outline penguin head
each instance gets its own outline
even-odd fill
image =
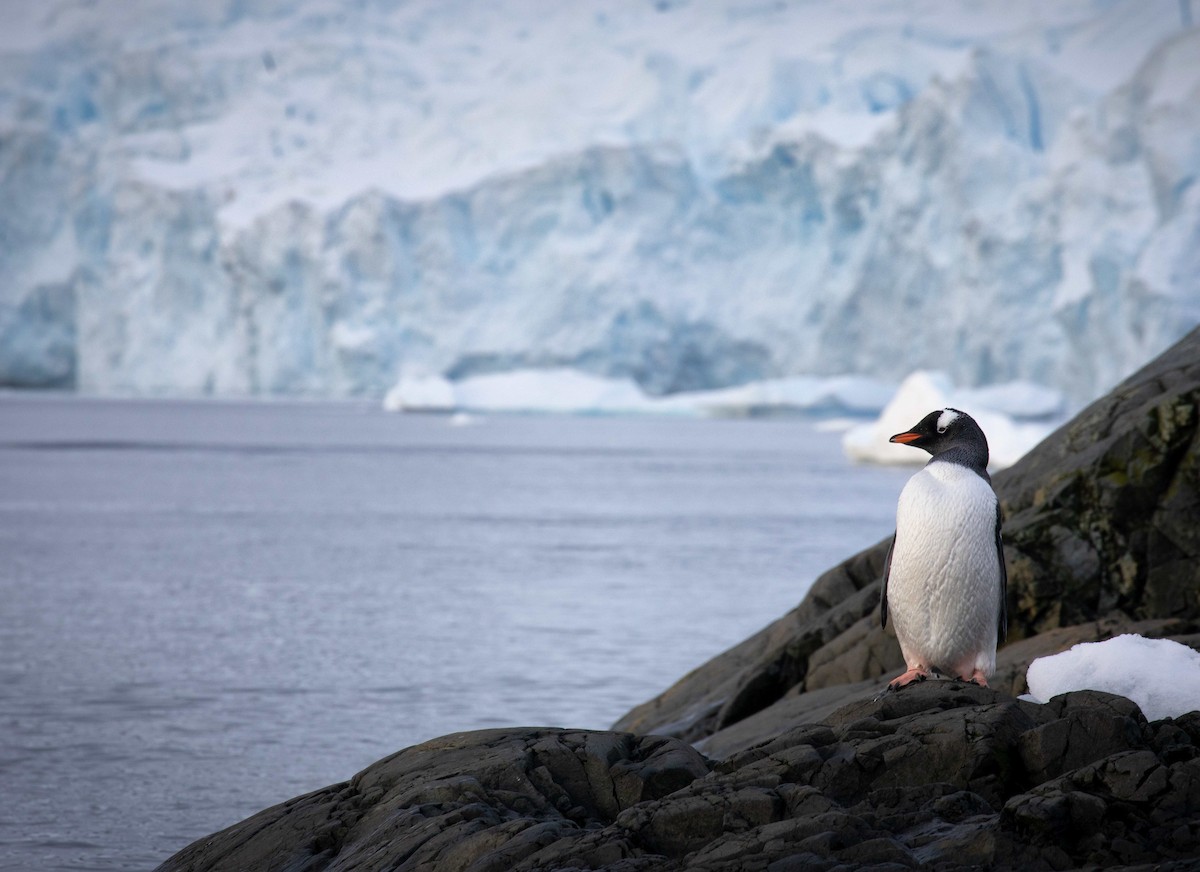
[[[988,459],[988,448],[985,435],[974,419],[961,410],[949,408],[932,411],[909,430],[892,436],[890,442],[904,444],[923,449],[935,457],[953,450],[956,456],[961,454],[966,465],[986,467]]]

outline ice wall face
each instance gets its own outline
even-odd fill
[[[567,366],[633,379],[655,394],[796,374],[862,373],[897,380],[913,368],[940,368],[965,385],[1024,378],[1058,386],[1080,401],[1105,389],[1200,320],[1200,39],[1174,3],[979,4],[947,14],[945,5],[811,3],[778,10],[708,4],[407,4],[343,13],[338,5],[301,1],[181,7],[146,1],[98,11],[72,1],[12,10],[16,23],[0,40],[0,383],[127,393],[380,395],[405,371],[458,377],[528,366]]]

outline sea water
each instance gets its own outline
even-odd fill
[[[851,465],[842,457],[837,434],[799,419],[751,420],[496,416],[480,419],[390,414],[364,404],[119,401],[9,395],[0,398],[0,754],[5,809],[0,818],[0,869],[150,869],[190,842],[273,804],[338,781],[403,747],[451,732],[514,724],[600,728],[796,605],[819,572],[892,532],[896,498],[910,471]]]

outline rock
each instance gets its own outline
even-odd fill
[[[390,869],[403,859],[406,868],[508,870],[562,840],[607,825],[627,809],[672,793],[709,772],[709,763],[693,749],[677,740],[600,732],[531,729],[485,731],[452,735],[407,749],[378,762],[346,782],[288,801],[190,846],[159,868],[165,870]],[[599,854],[613,855],[607,846]]]
[[[776,703],[695,743],[697,748],[710,757],[718,759],[726,758],[733,753],[759,744],[778,735],[795,724],[810,722],[821,723],[836,711],[851,701],[877,695],[883,690],[879,681],[869,680],[852,684],[840,685],[810,692],[791,691]]]
[[[1200,822],[1194,812],[1200,802],[1200,760],[1194,743],[1200,721],[1200,713],[1191,713],[1177,724],[1167,719],[1141,728],[1143,749],[1112,734],[1105,737],[1108,748],[1087,752],[1092,760],[1007,801],[1000,816],[996,857],[1014,866],[1051,853],[1059,869],[1087,864],[1101,865],[1155,863],[1165,859],[1200,858]],[[1190,743],[1174,744],[1189,734]],[[1076,718],[1078,728],[1086,718]]]
[[[1051,628],[1082,623],[1117,611],[1133,620],[1200,617],[1200,443],[1196,437],[1200,418],[1200,332],[1199,328],[1044,441],[1021,462],[997,476],[1010,569],[1010,622],[1021,637]]]
[[[801,690],[808,682],[797,685],[776,702],[758,712],[695,742],[696,747],[708,756],[720,759],[777,735],[788,726],[807,721],[822,722],[833,712],[852,700],[879,694],[885,685],[881,679],[868,679],[851,684],[839,684],[811,691]],[[1196,648],[1195,637],[1187,634],[1193,623],[1170,620],[1132,622],[1116,616],[1074,627],[1060,628],[1008,645],[999,652],[996,673],[990,685],[1014,696],[1024,692],[1027,667],[1036,658],[1062,651],[1077,643],[1103,640],[1125,633],[1135,633],[1152,638],[1170,637]],[[844,638],[854,638],[850,632]]]
[[[999,652],[995,685],[1016,694],[1024,691],[1025,668],[1034,657],[1130,631],[1194,644],[1200,618],[1200,327],[1045,440],[1016,465],[996,475],[995,486],[1002,503],[1009,582],[1009,644]],[[703,743],[707,753],[728,753],[741,740],[727,741],[735,724],[755,718],[740,734],[747,739],[764,736],[783,723],[823,716],[836,692],[808,693],[878,679],[901,669],[898,645],[879,625],[877,609],[882,568],[888,545],[886,539],[823,574],[796,608],[754,636],[692,671],[661,695],[629,711],[613,728],[641,733],[661,733]]]
[[[889,542],[884,541],[822,574],[799,606],[755,635],[688,674],[663,694],[633,709],[614,725],[615,730],[672,735],[694,742],[768,707],[794,688],[803,687],[811,656],[878,611],[879,582]],[[875,676],[859,675],[859,680]]]
[[[1130,701],[1098,692],[1069,693],[1043,706],[965,683],[933,680],[878,698],[866,694],[815,724],[796,726],[714,764],[677,739],[535,728],[458,734],[402,751],[343,783],[284,803],[193,845],[161,865],[159,872],[219,870],[524,870],[686,870],[991,868],[1046,869],[1192,861],[1200,855],[1200,823],[1191,811],[1200,805],[1200,714],[1148,724]]]

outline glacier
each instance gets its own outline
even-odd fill
[[[1070,0],[1063,2],[675,2],[400,2],[346,5],[326,0],[236,0],[207,4],[5,1],[0,65],[0,386],[65,388],[100,394],[383,396],[395,385],[431,376],[455,383],[524,370],[573,371],[632,384],[650,398],[806,377],[860,376],[894,384],[915,370],[936,370],[968,388],[1022,380],[1055,387],[1077,405],[1097,395],[1200,322],[1200,41],[1188,1]]]

